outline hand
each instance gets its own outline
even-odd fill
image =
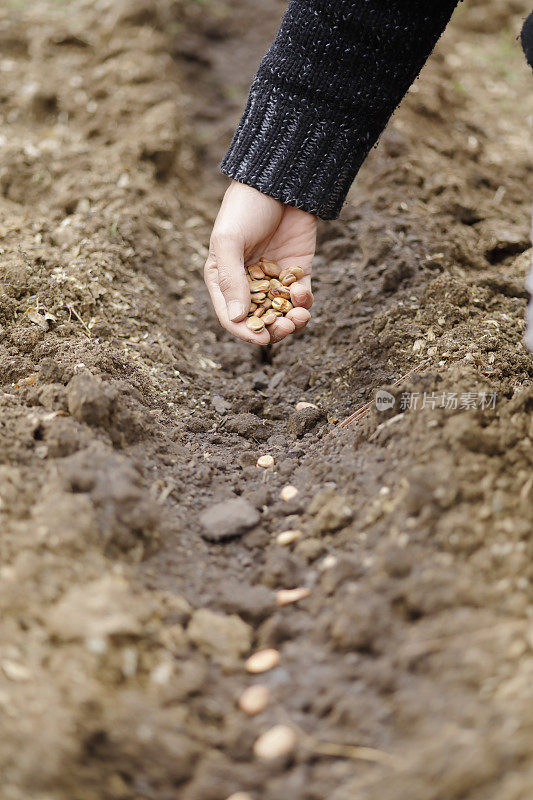
[[[278,341],[306,325],[310,318],[309,310],[313,302],[310,279],[311,265],[315,250],[317,219],[313,215],[282,203],[249,186],[233,181],[226,192],[212,231],[209,256],[205,266],[204,277],[216,313],[223,327],[242,340],[263,345]],[[255,333],[248,329],[245,323],[250,303],[250,294],[244,266],[258,260],[261,255],[283,267],[298,266],[304,270],[304,278],[291,285],[291,301],[294,307],[286,316],[282,317],[259,333]]]

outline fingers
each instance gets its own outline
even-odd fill
[[[244,320],[248,312],[250,301],[250,293],[244,269],[244,260],[243,247],[237,237],[220,232],[214,232],[212,237],[210,254],[218,272],[218,285],[226,305],[228,319],[233,322]]]
[[[291,301],[294,306],[301,307],[307,309],[311,308],[313,301],[313,296],[311,290],[311,277],[307,275],[300,280],[291,285],[290,289],[291,293]]]
[[[269,326],[270,340],[273,343],[280,341],[288,335],[295,331],[296,327],[293,321],[287,316],[285,317],[279,317],[273,324]]]

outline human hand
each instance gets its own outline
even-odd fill
[[[247,185],[232,181],[224,197],[212,231],[209,255],[205,266],[204,277],[216,313],[222,326],[232,334],[245,341],[263,345],[279,341],[289,334],[304,327],[310,319],[309,309],[313,302],[310,279],[311,265],[315,250],[317,221],[313,215],[282,203]],[[245,323],[250,303],[250,294],[244,266],[257,260],[262,256],[276,263],[282,268],[299,266],[304,272],[304,277],[290,286],[293,309],[259,333],[251,332]]]

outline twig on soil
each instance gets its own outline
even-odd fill
[[[328,742],[322,742],[309,735],[298,725],[290,720],[290,725],[298,731],[301,743],[315,754],[339,758],[345,758],[353,760],[360,760],[380,764],[398,770],[403,766],[401,760],[397,757],[378,749],[369,747]]]
[[[373,401],[369,401],[354,412],[337,426],[339,428],[345,428],[364,417],[369,411]],[[392,385],[397,386],[409,378],[410,376],[418,371],[429,363],[427,360],[414,367],[408,372],[395,381]]]
[[[67,307],[71,315],[73,314],[76,318],[81,324],[85,330],[88,336],[91,337],[91,332],[87,325],[79,314],[76,310],[73,305],[67,305]]]

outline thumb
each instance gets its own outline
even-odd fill
[[[226,303],[229,320],[239,322],[247,316],[250,304],[250,292],[244,268],[244,259],[243,248],[235,237],[225,235],[221,236],[214,234],[212,245],[213,256],[217,269],[219,287]]]

